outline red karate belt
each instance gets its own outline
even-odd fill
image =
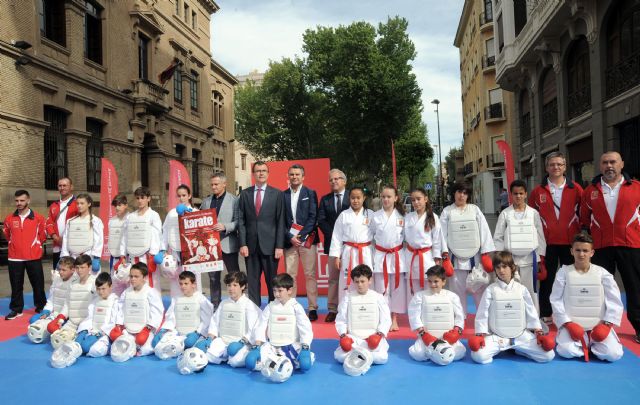
[[[407,244],[407,248],[412,254],[411,262],[409,269],[410,287],[412,295],[414,293],[413,288],[413,279],[411,276],[413,266],[413,262],[416,256],[418,256],[419,260],[420,284],[420,288],[424,290],[424,278],[425,274],[423,253],[425,253],[431,250],[431,247],[414,248]]]
[[[371,241],[361,243],[353,242],[344,242],[345,245],[358,249],[358,264],[363,264],[364,260],[363,256],[364,248],[371,245]],[[351,279],[352,261],[351,257],[352,253],[352,250],[350,250],[349,259],[348,271],[347,276],[347,289],[350,285]]]
[[[156,271],[157,267],[156,263],[155,263],[153,255],[152,255],[148,253],[146,255],[145,253],[147,267],[148,269],[148,274],[149,286],[153,288],[154,286],[153,277],[153,273]],[[139,263],[140,261],[140,257],[135,257],[134,259],[134,263]]]
[[[384,288],[384,293],[386,293],[388,284],[387,256],[390,254],[394,254],[395,262],[395,289],[399,288],[400,270],[400,260],[398,252],[402,249],[403,245],[402,244],[392,248],[385,248],[381,246],[376,244],[375,246],[376,250],[383,252],[385,255],[383,261]]]

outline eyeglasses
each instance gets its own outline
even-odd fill
[[[337,182],[341,180],[345,180],[344,179],[343,177],[336,177],[338,178],[333,178],[329,179],[329,182]]]
[[[565,165],[565,163],[550,163],[546,166],[553,167],[564,167]]]

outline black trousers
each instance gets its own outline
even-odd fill
[[[37,308],[43,308],[46,304],[45,285],[42,261],[40,260],[22,261],[8,261],[8,269],[11,288],[11,301],[9,306],[10,310],[14,311],[18,313],[22,313],[24,306],[24,300],[23,291],[25,270],[32,286],[34,305]]]
[[[540,317],[551,317],[552,313],[552,308],[550,302],[550,296],[557,271],[562,265],[569,265],[574,263],[574,259],[570,252],[570,245],[548,245],[546,248],[545,259],[545,263],[547,270],[547,276],[546,280],[540,281],[539,297],[540,313]]]
[[[57,264],[60,258],[61,254],[60,252],[53,252],[52,255],[52,264],[53,270],[57,270]]]
[[[209,280],[210,286],[211,302],[214,307],[214,312],[216,308],[217,309],[221,301],[221,276],[222,272],[215,271],[217,272],[209,272]],[[228,254],[223,252],[222,257],[224,264],[224,266],[228,273],[235,272],[240,270],[238,259],[238,252]]]
[[[640,334],[640,248],[618,247],[607,247],[605,248],[597,249],[592,260],[594,264],[601,266],[608,270],[611,274],[615,274],[616,267],[620,272],[626,294],[627,310],[627,317],[634,329],[636,334]]]
[[[264,272],[265,281],[268,290],[269,302],[275,299],[272,289],[272,279],[277,275],[277,271],[279,260],[275,259],[274,255],[265,255],[260,252],[258,248],[255,252],[250,254],[245,259],[247,269],[248,285],[248,296],[257,306],[261,306],[261,296],[260,289],[261,285],[260,280],[262,273]]]

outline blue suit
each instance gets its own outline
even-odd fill
[[[316,230],[317,226],[317,220],[318,204],[317,195],[315,191],[302,185],[299,193],[300,193],[297,204],[296,215],[296,223],[304,227],[299,234],[300,240],[305,241],[309,234]],[[291,189],[289,188],[284,191],[286,218],[286,227],[285,248],[292,248],[291,240],[294,236],[289,232],[294,221],[291,206]],[[316,231],[314,244],[319,243],[319,237]]]

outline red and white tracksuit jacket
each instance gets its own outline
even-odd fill
[[[55,200],[50,206],[48,212],[48,216],[46,220],[46,232],[49,237],[56,235],[62,237],[58,229],[57,221],[60,211],[60,202]],[[77,200],[76,202],[75,195],[68,204],[68,206],[63,214],[65,215],[65,223],[71,218],[78,215]],[[61,247],[61,244],[57,244],[54,242],[55,246]]]
[[[42,245],[46,239],[45,224],[45,220],[43,216],[31,210],[28,216],[22,222],[17,210],[5,218],[3,231],[6,239],[8,240],[8,259],[25,260],[37,260],[41,258],[43,254]]]
[[[571,245],[572,239],[581,229],[579,217],[579,207],[583,191],[582,187],[578,184],[566,178],[566,184],[562,192],[559,217],[556,215],[554,203],[548,183],[546,175],[542,183],[535,188],[531,193],[528,199],[528,204],[539,212],[542,221],[545,238],[547,245]]]

